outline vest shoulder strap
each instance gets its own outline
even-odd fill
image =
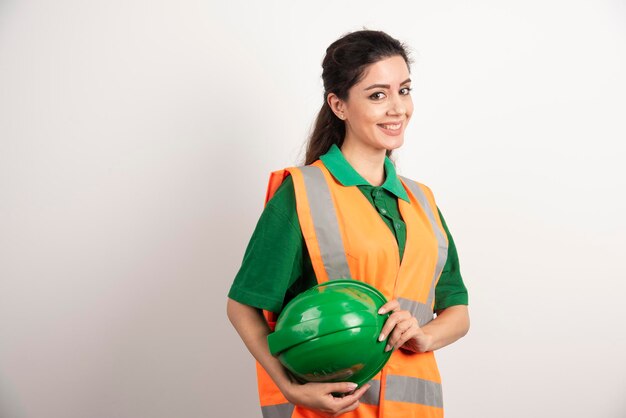
[[[433,193],[427,186],[402,176],[400,177],[410,193],[415,199],[427,216],[429,220],[438,244],[438,252],[437,261],[428,298],[426,305],[430,307],[434,304],[435,292],[435,286],[446,264],[448,252],[448,239],[439,216]]]
[[[281,170],[275,171],[270,174],[270,176],[267,188],[265,200],[266,205],[274,195],[277,190],[284,180],[290,173],[289,168]]]
[[[332,194],[326,177],[330,175],[320,161],[311,165],[298,168],[298,173],[294,173],[294,185],[296,193],[298,215],[303,233],[319,284],[328,280],[347,279],[352,278],[346,255],[337,215],[333,201]]]

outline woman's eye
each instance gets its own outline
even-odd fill
[[[409,95],[412,90],[413,89],[409,87],[405,87],[400,90],[402,95]]]
[[[386,95],[382,92],[376,92],[371,95],[370,98],[374,100],[379,100],[384,98],[385,96]]]

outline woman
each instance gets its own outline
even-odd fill
[[[347,34],[328,47],[323,63],[324,101],[307,147],[306,166],[273,173],[268,190],[268,201],[246,251],[241,268],[230,290],[227,310],[230,320],[257,361],[261,405],[264,417],[316,417],[345,415],[351,417],[443,417],[440,379],[433,352],[461,338],[468,330],[467,292],[460,275],[454,243],[428,187],[398,176],[388,155],[403,144],[405,130],[413,111],[409,62],[406,50],[401,43],[383,32],[363,30]],[[380,314],[392,312],[379,337],[393,353],[385,368],[367,384],[357,389],[353,383],[297,383],[268,350],[267,341],[272,319],[295,295],[320,282],[346,277],[364,281],[379,289],[390,300],[381,309]],[[338,392],[346,396],[335,397]]]

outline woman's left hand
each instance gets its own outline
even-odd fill
[[[383,327],[378,341],[382,341],[387,337],[387,343],[385,351],[401,348],[414,352],[421,353],[431,350],[432,337],[423,331],[420,327],[417,320],[409,311],[401,309],[398,300],[392,299],[382,306],[377,313],[384,314],[392,312]]]

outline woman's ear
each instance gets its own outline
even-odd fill
[[[343,120],[346,118],[345,111],[345,103],[337,95],[333,93],[329,93],[327,96],[327,102],[329,106],[333,112],[338,118]]]

